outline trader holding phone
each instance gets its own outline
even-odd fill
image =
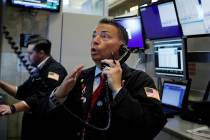
[[[91,46],[91,56],[96,66],[85,70],[83,70],[83,66],[79,66],[66,77],[60,86],[55,89],[52,93],[48,101],[49,101],[48,108],[52,114],[60,112],[60,118],[54,118],[58,121],[51,121],[50,126],[51,124],[53,129],[51,132],[50,136],[55,137],[72,139],[73,140],[98,140],[131,139],[135,138],[139,140],[149,140],[154,138],[164,126],[166,122],[166,120],[162,112],[161,104],[157,96],[149,96],[152,94],[147,94],[145,87],[153,89],[149,91],[157,91],[153,81],[146,73],[130,68],[125,64],[123,62],[128,55],[126,55],[128,50],[124,49],[128,43],[128,34],[124,28],[111,19],[102,19],[96,27],[92,37]],[[101,69],[105,63],[105,68]],[[158,92],[154,92],[154,94],[158,94]]]

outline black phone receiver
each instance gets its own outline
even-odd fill
[[[128,45],[122,44],[121,48],[120,49],[120,56],[119,60],[120,64],[122,64],[127,60],[130,55],[131,52],[130,51],[127,46]]]
[[[128,45],[122,44],[119,51],[120,55],[119,61],[121,65],[127,60],[130,55],[131,52],[130,51],[127,46]],[[105,67],[110,67],[108,64],[104,63],[102,63],[101,66],[102,71]],[[115,61],[114,58],[113,53],[112,55],[113,61]]]

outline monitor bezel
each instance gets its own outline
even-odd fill
[[[22,8],[32,10],[39,10],[43,11],[41,10],[46,11],[57,13],[61,12],[60,11],[61,5],[61,0],[59,0],[59,5],[57,9],[53,9],[43,8],[39,8],[31,6],[28,6],[16,4],[13,3],[12,0],[7,0],[7,4],[10,6]]]
[[[143,29],[144,32],[145,38],[146,40],[146,38],[150,40],[162,39],[171,38],[176,38],[181,37],[183,36],[183,32],[181,26],[177,13],[177,10],[174,0],[167,0],[163,1],[159,1],[152,3],[148,5],[143,6],[139,6],[138,13],[140,16],[141,17],[142,17],[141,10],[143,8],[147,8],[153,6],[155,6],[166,3],[171,2],[174,4],[176,14],[178,25],[179,31],[180,29],[181,34],[180,36],[168,37],[163,37],[151,38],[147,38],[147,37],[144,24],[143,23],[143,18],[141,18],[142,22],[141,20]]]
[[[134,53],[144,50],[145,48],[146,43],[145,42],[145,38],[144,34],[143,27],[141,20],[141,16],[139,15],[134,15],[130,16],[125,16],[119,17],[115,17],[114,20],[123,19],[135,18],[136,17],[140,18],[140,22],[141,26],[142,30],[141,28],[142,33],[143,47],[142,48],[136,47],[131,47],[133,48],[128,47],[129,50]]]
[[[157,74],[155,70],[156,66],[155,68],[155,50],[154,45],[153,46],[154,60],[154,73],[157,78],[163,78],[177,80],[189,80],[188,65],[188,61],[187,46],[187,39],[183,37],[184,38],[171,38],[159,39],[153,40],[153,43],[154,44],[154,40],[155,41],[159,40],[158,41],[164,40],[175,39],[182,39],[183,47],[183,63],[184,75],[183,77],[173,76],[166,75],[162,74]]]

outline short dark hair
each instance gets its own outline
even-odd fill
[[[33,49],[35,51],[40,52],[42,49],[46,55],[50,55],[51,49],[51,42],[47,39],[44,38],[39,35],[32,35],[29,40],[27,44],[28,47],[29,44],[33,44],[35,45]]]
[[[126,30],[123,26],[117,23],[114,19],[108,18],[104,18],[100,20],[99,23],[100,24],[107,24],[115,26],[118,30],[119,32],[119,36],[122,40],[125,45],[128,45],[128,40],[129,40],[127,31]]]

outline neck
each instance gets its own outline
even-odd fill
[[[50,57],[46,55],[44,56],[43,56],[40,63],[46,59],[48,57]]]

